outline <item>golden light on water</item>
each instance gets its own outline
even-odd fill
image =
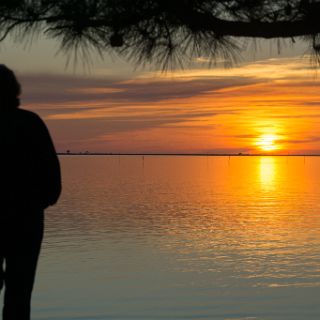
[[[260,160],[259,164],[260,180],[261,184],[265,187],[269,186],[270,187],[271,187],[274,181],[278,163],[275,163],[275,157],[271,157],[267,156],[269,157],[261,157]]]

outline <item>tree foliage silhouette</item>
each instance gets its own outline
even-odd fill
[[[46,36],[59,39],[63,50],[75,49],[75,52],[80,52],[85,56],[89,55],[92,48],[101,53],[109,49],[139,63],[155,62],[167,66],[171,64],[181,64],[193,56],[205,55],[214,62],[220,56],[232,62],[240,48],[239,43],[246,38],[289,38],[294,42],[296,37],[308,42],[318,65],[320,61],[320,1],[312,0],[224,0],[220,1],[210,0],[163,0],[159,1],[147,0],[2,0],[0,4],[1,15],[0,22],[0,42],[10,35],[23,37],[34,32],[43,32]]]

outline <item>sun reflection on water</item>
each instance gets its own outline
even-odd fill
[[[260,176],[260,181],[262,186],[267,187],[273,187],[277,171],[277,166],[275,162],[275,158],[273,157],[267,157],[263,156],[260,158],[259,167],[258,165]]]
[[[47,217],[47,229],[38,276],[38,289],[34,301],[38,308],[37,319],[48,318],[47,304],[62,320],[71,316],[65,312],[73,305],[77,306],[72,317],[87,309],[86,319],[109,319],[113,318],[130,319],[153,319],[155,314],[158,320],[191,318],[224,319],[228,318],[288,320],[319,319],[320,309],[318,301],[320,286],[320,226],[319,203],[320,159],[314,158],[261,156],[235,157],[145,157],[143,164],[141,157],[87,156],[64,156],[61,160],[65,184],[62,198],[57,206],[50,208]],[[46,294],[50,285],[50,297]],[[180,312],[173,315],[173,309]],[[78,310],[80,300],[82,310]]]

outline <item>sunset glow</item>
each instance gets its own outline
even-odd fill
[[[204,68],[199,61],[199,67],[164,73],[156,71],[144,70],[131,76],[119,78],[99,71],[95,76],[26,73],[20,77],[23,88],[22,102],[24,107],[38,113],[43,117],[52,133],[58,151],[63,152],[69,150],[76,152],[84,151],[114,153],[152,153],[255,154],[259,153],[278,154],[320,154],[320,127],[318,123],[320,116],[320,94],[318,88],[319,84],[315,70],[311,69],[309,60],[298,57],[284,58],[283,57],[250,62],[228,69],[222,67]]]
[[[61,0],[1,1],[0,119],[2,123],[0,138],[2,150],[2,196],[0,254],[0,287],[2,320],[104,320],[320,320],[320,0],[145,1]]]
[[[273,134],[262,134],[258,139],[257,146],[263,151],[273,151],[279,149],[279,147],[276,142],[277,140],[277,136]]]

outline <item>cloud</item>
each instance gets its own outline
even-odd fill
[[[140,151],[157,150],[206,150],[232,150],[236,153],[245,152],[254,148],[253,142],[257,136],[272,131],[283,137],[279,143],[294,146],[304,139],[305,143],[316,145],[318,141],[309,139],[310,133],[316,135],[319,131],[317,124],[320,115],[317,111],[320,99],[317,88],[319,84],[314,79],[305,63],[298,59],[273,59],[247,64],[231,69],[216,68],[211,70],[201,69],[188,70],[184,72],[170,72],[166,74],[148,72],[131,79],[107,77],[43,74],[26,74],[21,77],[23,88],[23,102],[26,107],[39,113],[47,122],[59,148],[68,149],[105,150],[107,144],[113,150],[133,150],[137,147]],[[171,148],[165,147],[169,143]]]
[[[313,114],[307,113],[309,114],[305,114],[289,115],[291,114],[285,115],[271,115],[270,118],[279,119],[311,119],[320,118],[320,113],[318,114]]]
[[[281,139],[282,144],[283,143],[292,144],[306,144],[311,143],[320,142],[320,137],[317,137],[312,136],[308,137],[303,137],[295,139]]]
[[[104,104],[118,102],[131,104],[143,102],[155,102],[174,99],[182,99],[220,90],[226,88],[245,86],[258,82],[248,77],[211,77],[191,79],[188,80],[167,78],[166,80],[147,80],[135,79],[123,81],[109,78],[82,77],[46,74],[36,75],[23,75],[21,81],[24,89],[23,98],[26,104],[30,105],[34,104],[39,105],[43,108],[57,104],[66,104],[70,109],[80,101],[82,105],[86,103],[95,106],[96,101],[103,101]]]

